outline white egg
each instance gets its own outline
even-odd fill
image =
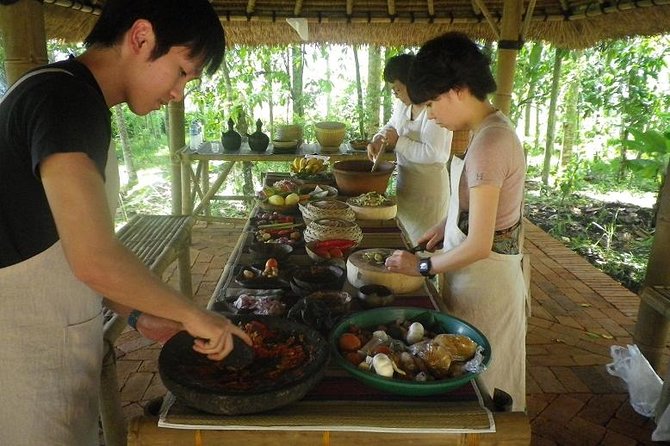
[[[422,324],[418,322],[415,322],[410,325],[406,337],[407,344],[411,345],[421,341],[423,339],[425,332],[424,328]]]

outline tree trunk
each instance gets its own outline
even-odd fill
[[[620,154],[620,160],[619,169],[617,175],[619,181],[623,180],[625,174],[627,159],[627,153],[626,146],[620,142],[619,146]],[[628,132],[625,115],[622,115],[620,121],[621,119],[620,128],[620,134],[619,141],[624,141],[628,139]]]
[[[573,155],[573,149],[578,140],[579,122],[578,101],[579,103],[579,92],[581,73],[581,66],[580,61],[581,55],[581,51],[576,51],[575,56],[576,64],[571,71],[573,77],[569,81],[569,85],[565,100],[566,104],[563,128],[563,141],[560,166],[562,170],[572,161]]]
[[[273,96],[273,69],[269,55],[264,62],[264,68],[266,79],[266,86],[268,93],[269,122],[265,127],[265,131],[272,133],[273,126],[274,120],[274,110],[273,105],[274,101]]]
[[[291,90],[291,96],[293,104],[293,115],[294,121],[296,117],[303,118],[304,116],[303,80],[304,62],[302,45],[293,45],[291,48],[291,56],[293,71],[293,76]]]
[[[555,135],[556,113],[558,95],[560,88],[560,79],[562,58],[567,51],[557,48],[555,52],[555,57],[553,70],[553,74],[550,103],[548,112],[547,127],[547,133],[545,147],[545,152],[542,175],[542,182],[546,187],[549,182],[549,178],[551,167],[551,160]]]
[[[116,122],[119,132],[125,168],[126,168],[128,178],[128,182],[127,186],[130,187],[138,183],[138,176],[134,164],[130,145],[126,123],[121,106],[118,105],[113,107]]]
[[[527,101],[525,107],[524,130],[524,136],[530,136],[531,118],[533,106],[536,102],[534,97],[538,82],[539,81],[538,76],[529,76],[528,95]],[[541,43],[534,43],[529,56],[529,68],[532,70],[539,62],[541,58],[543,46]]]
[[[540,147],[540,129],[541,131],[540,122],[540,104],[535,104],[535,138],[533,141],[533,148],[538,147]]]
[[[324,58],[326,62],[325,80],[328,84],[331,80],[331,73],[332,75],[330,64],[329,51],[329,47],[325,44],[321,49],[322,58]],[[326,116],[330,115],[332,103],[332,89],[329,88],[326,95]]]
[[[254,196],[253,174],[252,169],[254,163],[247,161],[242,162],[243,168],[243,176],[244,180],[243,189],[243,195],[248,196]],[[253,205],[252,200],[247,202],[247,208],[251,209]]]
[[[225,114],[222,120],[224,124],[231,115],[232,107],[232,93],[233,89],[232,84],[230,77],[230,74],[225,57],[222,62],[221,67],[222,72],[226,90],[225,99]]]
[[[361,129],[361,137],[365,138],[376,133],[380,126],[379,117],[381,94],[381,63],[382,59],[381,54],[381,48],[377,45],[370,45],[368,55],[368,77],[367,84],[366,107],[365,115],[367,118],[367,122],[365,126],[365,130]]]
[[[356,83],[357,99],[357,106],[358,124],[359,132],[362,136],[365,132],[365,128],[364,123],[365,119],[364,117],[363,98],[362,83],[360,71],[360,66],[358,54],[358,45],[352,45],[352,49],[354,58],[355,66]]]
[[[382,97],[382,122],[383,124],[387,123],[392,115],[393,109],[393,98],[390,89],[386,83],[387,82],[383,82],[382,87],[381,93]],[[386,61],[390,56],[390,52],[387,48],[380,57],[381,59]]]

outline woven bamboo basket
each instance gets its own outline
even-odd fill
[[[324,218],[312,221],[307,226],[303,234],[306,243],[315,240],[325,240],[340,239],[353,240],[356,244],[360,243],[363,237],[362,230],[355,222],[334,218]]]
[[[347,203],[338,200],[326,199],[322,200],[311,201],[298,205],[306,224],[308,224],[312,221],[324,218],[335,218],[355,222],[356,216],[353,210]]]

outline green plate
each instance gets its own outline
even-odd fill
[[[464,385],[476,377],[477,373],[468,372],[458,377],[424,382],[408,381],[384,377],[360,369],[349,362],[341,355],[338,349],[338,341],[340,337],[352,325],[367,328],[390,323],[396,320],[407,320],[418,321],[433,331],[440,331],[446,333],[466,335],[484,349],[482,365],[488,365],[491,358],[491,347],[485,336],[473,326],[462,320],[440,312],[422,308],[404,307],[385,307],[359,312],[354,314],[340,322],[331,332],[329,340],[333,360],[358,380],[374,388],[391,393],[414,396],[422,396],[446,393]]]

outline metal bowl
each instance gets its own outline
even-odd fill
[[[445,393],[460,387],[464,385],[476,377],[477,373],[467,372],[459,377],[424,382],[408,381],[384,377],[359,369],[344,358],[338,350],[338,339],[353,325],[364,328],[393,323],[397,320],[419,320],[423,322],[430,321],[432,327],[437,327],[445,333],[461,334],[467,336],[484,349],[482,363],[485,367],[491,360],[491,347],[485,336],[473,326],[462,320],[437,311],[410,307],[383,307],[356,313],[342,320],[331,332],[329,342],[334,361],[343,368],[355,378],[367,385],[386,392],[405,395],[421,396]]]
[[[187,405],[193,408],[214,414],[231,415],[257,413],[281,407],[301,399],[322,378],[329,356],[327,341],[316,331],[302,324],[285,319],[258,315],[237,315],[228,317],[234,322],[248,322],[254,320],[262,322],[272,330],[303,336],[309,358],[302,366],[263,384],[262,388],[242,391],[223,390],[217,382],[217,374],[220,370],[216,363],[192,349],[194,338],[185,332],[178,333],[163,346],[158,361],[160,377],[166,388]],[[248,367],[254,367],[255,361]]]

